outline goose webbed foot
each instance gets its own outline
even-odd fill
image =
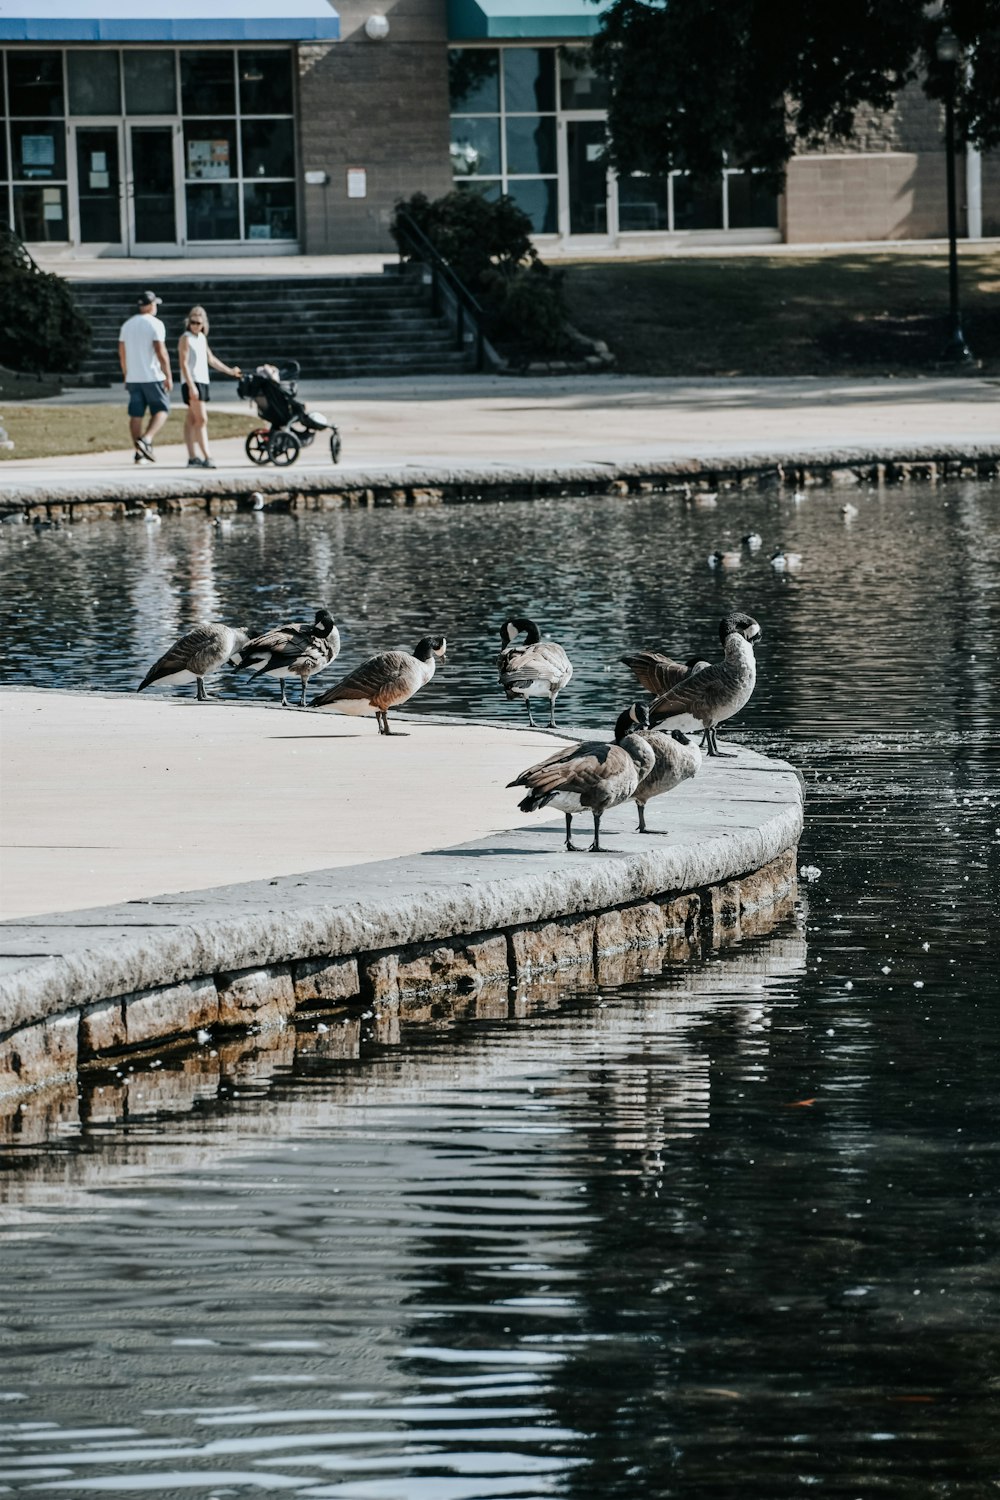
[[[197,685],[197,701],[207,701],[208,696],[206,692],[203,679],[199,677],[196,679]]]
[[[529,727],[535,728],[531,708],[530,698],[526,695],[524,701],[526,705],[529,723]]]
[[[286,695],[286,689],[285,678],[280,679],[280,706],[285,708],[289,707]]]

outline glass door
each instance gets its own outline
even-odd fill
[[[127,124],[129,151],[129,236],[131,254],[177,255],[181,253],[180,217],[178,198],[179,177],[175,155],[179,132],[176,124]]]
[[[564,225],[563,232],[575,236],[607,238],[609,234],[609,175],[604,159],[607,128],[603,119],[569,117],[561,121],[566,169],[560,174],[565,184]]]
[[[123,253],[126,244],[123,223],[121,128],[118,123],[73,126],[77,190],[78,242],[87,245],[100,244]]]

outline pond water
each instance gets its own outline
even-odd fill
[[[796,761],[809,786],[800,863],[820,871],[778,932],[623,985],[534,986],[505,1017],[417,1025],[397,1047],[367,1034],[349,1056],[277,1054],[220,1081],[209,1048],[149,1073],[149,1106],[116,1123],[71,1115],[48,1138],[0,1148],[0,1492],[225,1497],[284,1492],[349,1500],[485,1500],[492,1496],[707,1500],[776,1500],[814,1490],[855,1500],[987,1496],[1000,1482],[1000,1108],[997,907],[1000,890],[1000,533],[996,485],[852,492],[858,515],[844,522],[841,492],[722,498],[715,510],[649,497],[314,516],[103,524],[45,533],[3,526],[5,681],[130,688],[168,641],[199,617],[262,624],[330,605],[344,634],[343,668],[370,651],[445,629],[450,657],[416,709],[511,715],[493,687],[494,632],[507,612],[534,615],[578,663],[563,709],[566,722],[608,722],[633,693],[619,653],[643,645],[705,651],[725,608],[746,608],[763,622],[759,688],[733,736]],[[706,554],[755,529],[766,547],[731,575],[709,572]],[[158,1078],[188,1067],[186,1113],[157,1112]],[[804,554],[801,573],[774,575],[766,557],[776,542]]]

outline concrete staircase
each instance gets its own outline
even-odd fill
[[[189,308],[199,302],[210,316],[210,346],[227,363],[250,369],[263,362],[277,364],[294,359],[301,364],[301,379],[350,378],[462,373],[473,368],[472,345],[458,351],[453,331],[445,319],[431,316],[430,292],[417,271],[388,267],[382,275],[319,277],[283,275],[277,259],[271,277],[153,279],[152,288],[164,299],[159,313],[165,324],[174,375],[178,378],[176,348]],[[73,295],[93,326],[92,348],[79,373],[86,383],[115,384],[121,379],[116,348],[121,324],[136,308],[137,294],[150,286],[149,277],[126,281],[73,281]]]

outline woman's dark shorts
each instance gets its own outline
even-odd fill
[[[208,402],[210,399],[210,388],[208,383],[196,382],[197,394],[202,402]],[[190,405],[190,396],[188,382],[183,382],[181,386],[182,397],[185,405]]]

